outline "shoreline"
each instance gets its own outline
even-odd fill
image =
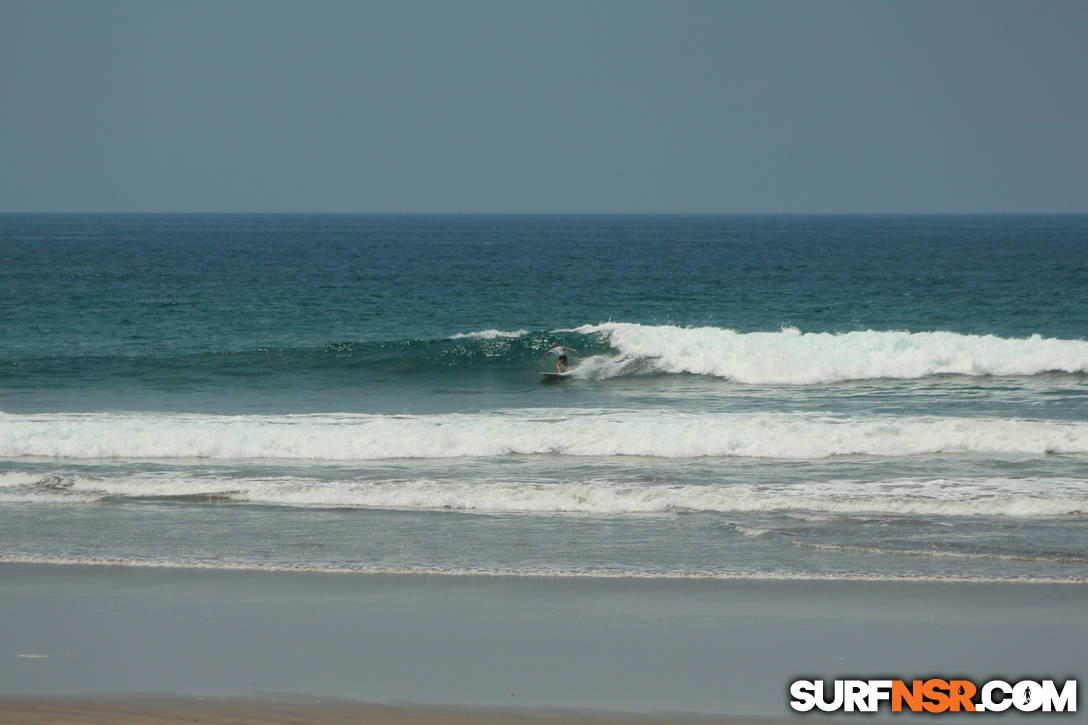
[[[86,567],[167,571],[243,572],[277,574],[304,574],[348,576],[461,577],[556,580],[585,580],[680,581],[801,582],[883,583],[962,584],[1087,585],[1087,577],[1011,577],[895,574],[880,576],[868,574],[833,573],[762,573],[695,571],[662,572],[654,571],[594,569],[515,569],[507,568],[483,569],[425,566],[408,567],[396,566],[315,566],[263,563],[107,558],[101,559],[36,556],[0,555],[0,566]]]

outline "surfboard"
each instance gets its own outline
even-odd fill
[[[546,372],[542,371],[541,374],[543,382],[551,382],[566,378],[571,375],[570,371],[561,373],[551,372]]]

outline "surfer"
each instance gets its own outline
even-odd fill
[[[577,352],[575,348],[563,346],[556,342],[553,342],[550,349],[546,351],[542,359],[546,358],[549,354],[554,354],[558,356],[556,363],[556,373],[562,374],[564,368],[568,366],[568,360],[566,351]]]

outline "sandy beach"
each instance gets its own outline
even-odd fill
[[[317,574],[6,564],[0,566],[0,689],[2,722],[118,722],[115,709],[132,710],[136,722],[174,722],[179,713],[193,720],[195,701],[211,722],[462,722],[570,722],[570,716],[535,712],[553,708],[639,714],[683,712],[720,717],[791,717],[786,695],[788,683],[797,677],[963,675],[978,679],[1002,675],[1076,677],[1088,636],[1088,588],[1077,585],[885,582],[625,580]],[[312,698],[288,699],[296,720],[278,720],[272,697]],[[420,720],[412,709],[386,709],[404,702],[429,713]],[[354,709],[373,702],[362,721]],[[143,698],[161,692],[186,699]],[[484,721],[480,708],[501,708]],[[197,697],[250,699],[193,701]]]
[[[169,725],[197,722],[219,725],[354,725],[361,723],[376,725],[617,725],[625,723],[632,725],[775,725],[786,720],[767,718],[725,718],[679,714],[644,715],[573,711],[516,711],[493,708],[451,708],[381,705],[335,700],[295,698],[238,699],[154,696],[104,698],[71,697],[37,698],[0,698],[0,723],[26,725]]]
[[[521,0],[0,0],[0,580],[0,725],[958,725],[1088,725],[1088,0],[692,0]]]

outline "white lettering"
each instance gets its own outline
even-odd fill
[[[1029,680],[1025,680],[1017,683],[1013,688],[1012,700],[1015,707],[1022,712],[1032,712],[1039,709],[1042,705],[1042,687],[1037,683]]]
[[[844,703],[846,712],[862,711],[863,712],[867,711],[868,685],[866,681],[860,680],[848,680],[844,682]]]
[[[1042,684],[1044,703],[1043,710],[1047,712],[1053,711],[1062,712],[1077,712],[1077,680],[1069,680],[1064,683],[1061,692],[1059,693],[1053,680],[1044,680]]]
[[[1012,686],[1007,682],[999,680],[993,680],[986,683],[981,690],[981,698],[984,711],[988,711],[1001,712],[1007,710],[1013,703],[1011,697],[1013,690]],[[996,691],[1002,693],[1002,699],[994,699],[993,694]]]
[[[822,711],[827,712],[833,712],[841,708],[845,698],[844,693],[843,680],[835,680],[833,684],[834,698],[830,701],[826,700],[825,681],[818,681],[817,707]]]
[[[796,711],[801,712],[808,712],[816,705],[815,686],[814,681],[802,680],[797,680],[792,683],[790,687],[790,694],[793,699],[790,703],[791,707]]]
[[[892,684],[892,680],[869,680],[868,712],[878,712],[881,701],[889,701],[891,693]]]

